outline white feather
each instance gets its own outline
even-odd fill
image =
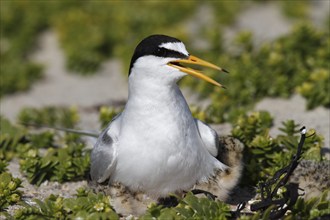
[[[170,42],[168,43],[164,43],[159,46],[159,47],[164,48],[171,50],[177,51],[188,56],[189,54],[185,47],[185,46],[182,42],[178,42],[172,43],[174,42]]]

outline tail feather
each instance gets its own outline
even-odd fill
[[[71,133],[77,134],[85,136],[89,136],[91,137],[98,138],[100,134],[96,132],[84,130],[79,130],[68,128],[64,128],[56,127],[45,125],[41,125],[29,123],[22,123],[22,125],[29,127],[42,128],[51,129],[55,130],[60,131]]]

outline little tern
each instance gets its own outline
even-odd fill
[[[177,84],[182,77],[189,75],[205,80],[216,86],[222,87],[222,85],[199,71],[184,65],[186,64],[203,66],[227,72],[215,65],[189,54],[184,44],[178,39],[163,35],[152,35],[142,40],[137,46],[130,63],[128,83],[129,94],[124,110],[112,120],[99,136],[91,154],[91,168],[90,175],[93,182],[100,183],[115,184],[120,183],[132,192],[142,192],[154,199],[165,197],[170,193],[179,193],[190,189],[196,186],[209,190],[207,183],[211,180],[216,183],[220,197],[225,198],[229,190],[234,187],[240,175],[240,168],[236,172],[234,180],[222,178],[225,173],[233,173],[230,161],[220,161],[224,152],[220,145],[217,133],[210,127],[201,121],[193,117],[186,101]],[[226,192],[221,192],[222,188]]]

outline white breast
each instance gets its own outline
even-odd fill
[[[185,100],[176,84],[174,88],[165,88],[153,89],[152,96],[146,88],[145,95],[141,92],[136,96],[130,96],[122,116],[122,124],[119,136],[117,165],[112,180],[120,182],[134,190],[142,190],[154,196],[164,196],[171,192],[187,189],[191,187],[198,181],[206,178],[211,175],[218,162],[204,147],[193,118]]]

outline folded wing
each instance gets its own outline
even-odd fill
[[[215,130],[214,130],[210,127],[201,121],[197,119],[195,119],[195,122],[199,131],[199,133],[204,144],[204,145],[211,155],[215,157],[218,155],[219,138]]]
[[[119,115],[113,119],[105,130],[102,132],[93,148],[91,155],[91,168],[90,173],[92,181],[97,181],[95,182],[101,183],[105,181],[110,178],[112,173],[113,173],[116,166],[117,154],[117,139],[119,131],[120,125],[120,115]]]

